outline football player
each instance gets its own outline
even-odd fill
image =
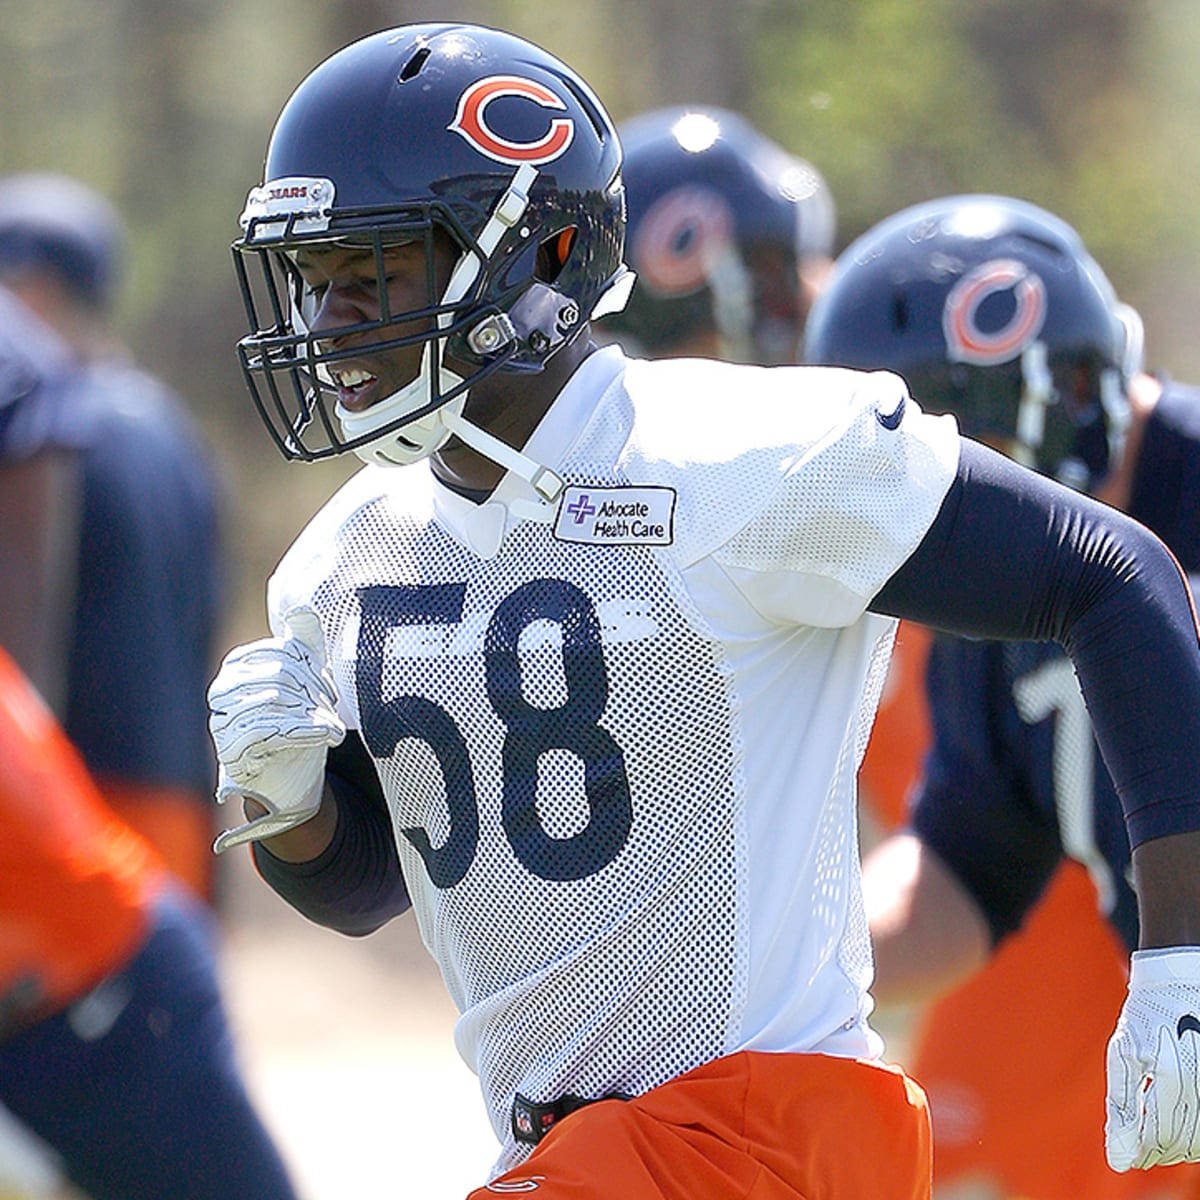
[[[1129,847],[1120,802],[1098,752],[1071,665],[1051,644],[1008,645],[939,637],[930,652],[927,686],[935,736],[913,799],[910,826],[867,855],[864,879],[877,959],[875,994],[880,1001],[922,999],[965,979],[996,954],[990,968],[928,1012],[916,1036],[910,1067],[929,1089],[935,1133],[935,1182],[987,1176],[1006,1193],[1044,1200],[1095,1197],[1200,1195],[1195,1174],[1152,1180],[1118,1176],[1104,1167],[1096,1086],[1103,1068],[1095,1045],[1120,1007],[1127,980],[1115,948],[1138,946],[1137,902],[1129,881]],[[1070,227],[1034,205],[998,196],[958,196],[922,204],[887,219],[845,250],[827,294],[814,309],[805,348],[808,362],[857,366],[875,364],[901,372],[926,409],[955,414],[964,432],[988,441],[1029,466],[1105,498],[1157,531],[1190,573],[1200,572],[1200,393],[1140,372],[1141,328]],[[1050,981],[1062,1002],[1045,1003]],[[1124,1070],[1118,1041],[1112,1068]],[[1055,1089],[1030,1085],[1049,1076]]]
[[[145,840],[111,813],[62,730],[6,650],[0,652],[0,1101],[57,1153],[66,1176],[92,1200],[295,1200],[284,1166],[249,1099],[238,1069],[217,978],[212,914],[170,878],[161,859]]]
[[[113,810],[154,844],[178,878],[207,900],[211,895],[213,817],[210,798],[215,771],[201,696],[215,660],[221,567],[218,528],[218,487],[206,447],[180,399],[162,383],[136,367],[114,338],[113,319],[126,257],[124,228],[109,202],[73,178],[29,173],[0,179],[0,358],[5,368],[0,410],[0,576],[6,599],[0,606],[0,640],[52,706]]]
[[[1170,1086],[1129,1099],[1152,1118],[1126,1145],[1131,1164],[1200,1153],[1176,1117],[1198,1085],[1190,1035],[1178,1062],[1166,1037],[1200,1000],[1193,922],[1200,911],[1200,645],[1186,587],[1163,545],[1131,520],[1015,465],[919,410],[895,375],[680,360],[642,362],[591,342],[589,321],[621,305],[627,291],[619,140],[601,104],[571,68],[526,41],[492,29],[431,23],[381,32],[339,51],[300,83],[276,123],[235,251],[252,328],[239,350],[251,392],[279,450],[304,460],[352,450],[367,463],[298,537],[268,586],[273,635],[230,652],[208,693],[225,798],[241,798],[250,820],[218,838],[218,849],[250,842],[264,878],[312,920],[364,934],[411,907],[460,1013],[455,1042],[478,1077],[502,1151],[487,1189],[564,1196],[698,1197],[748,1193],[769,1177],[773,1196],[920,1197],[929,1195],[929,1134],[923,1093],[878,1056],[855,832],[855,775],[897,615],[980,636],[1060,638],[1075,658],[1130,818],[1149,973],[1175,977],[1155,1010],[1136,987],[1124,1016],[1138,1050]],[[847,1127],[873,1151],[846,1154]]]
[[[716,107],[691,106],[662,109],[642,114],[619,126],[627,209],[626,259],[638,278],[625,309],[600,322],[601,334],[614,334],[628,352],[652,356],[696,356],[759,364],[795,363],[806,315],[832,264],[835,212],[831,192],[819,171],[761,134],[741,116]]]

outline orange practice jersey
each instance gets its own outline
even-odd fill
[[[208,904],[213,903],[215,857],[212,850],[214,806],[185,788],[143,784],[109,775],[95,776],[95,783],[104,801],[114,814],[149,843],[175,878]]]
[[[132,953],[147,926],[147,903],[162,885],[163,871],[149,845],[108,811],[80,759],[35,691],[9,657],[0,648],[0,1023],[18,1024],[61,1008],[122,964]]]
[[[1098,910],[1094,889],[1081,866],[1065,861],[1020,931],[1007,939],[984,970],[931,1006],[918,1020],[905,1066],[928,1093],[933,1125],[935,1185],[981,1177],[1025,1200],[1179,1200],[1200,1197],[1200,1169],[1189,1166],[1117,1174],[1107,1168],[1104,1155],[1104,1051],[1125,995],[1127,956]],[[902,623],[890,672],[860,777],[867,810],[886,831],[900,823],[930,735],[923,672],[931,636],[921,628]]]

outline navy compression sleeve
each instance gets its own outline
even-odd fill
[[[872,611],[916,621],[950,633],[978,638],[1059,642],[1072,659],[1106,764],[1124,808],[1131,844],[1200,828],[1200,639],[1190,593],[1176,561],[1155,535],[1121,513],[1014,464],[1000,454],[964,439],[959,471],[938,516],[918,548],[870,604]]]
[[[338,822],[331,845],[317,858],[304,863],[289,863],[277,858],[261,845],[253,845],[254,862],[262,878],[285,900],[311,921],[354,937],[370,933],[411,906],[399,865],[388,810],[371,760],[358,734],[351,730],[341,745],[329,752],[326,777],[338,802]]]

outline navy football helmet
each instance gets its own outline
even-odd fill
[[[603,326],[633,350],[650,354],[671,353],[694,337],[716,331],[725,359],[764,363],[795,362],[808,301],[799,273],[809,260],[828,261],[832,254],[835,208],[825,180],[812,165],[789,154],[735,114],[713,107],[676,107],[644,113],[619,127],[625,162],[622,170],[628,206],[627,257],[639,280],[624,311]]]
[[[26,272],[48,272],[57,277],[78,304],[102,314],[113,308],[126,254],[126,232],[119,214],[106,199],[76,179],[56,174],[31,173],[8,176],[0,181],[0,280],[20,279]]]
[[[892,370],[905,378],[916,400],[929,411],[954,413],[964,434],[999,445],[1023,463],[1079,489],[1092,489],[1113,466],[1128,422],[1127,388],[1131,375],[1141,369],[1141,323],[1134,310],[1118,302],[1111,285],[1074,230],[1059,218],[1027,202],[999,196],[975,195],[943,198],[911,207],[881,222],[848,247],[837,260],[831,282],[812,309],[806,333],[805,360],[809,363]]]
[[[467,25],[422,23],[377,33],[345,47],[316,68],[296,89],[278,118],[267,149],[263,185],[250,191],[233,254],[252,332],[239,343],[239,356],[252,396],[278,447],[289,458],[318,459],[352,449],[368,462],[405,463],[427,456],[454,434],[510,467],[513,453],[461,417],[469,387],[494,371],[535,372],[584,329],[590,318],[622,303],[633,278],[622,263],[624,209],[618,140],[607,114],[581,78],[546,51],[508,33]],[[374,256],[382,310],[378,320],[312,335],[307,325],[315,305],[293,261],[298,249],[329,244],[364,247]],[[424,343],[420,377],[361,413],[341,409],[329,370],[351,355]],[[383,274],[388,245],[424,242],[429,303],[416,311],[388,312]],[[434,247],[450,241],[457,261],[445,290],[434,284]],[[335,341],[350,334],[354,348],[338,350]]]

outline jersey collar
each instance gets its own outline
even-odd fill
[[[544,502],[522,478],[507,471],[487,501],[479,505],[446,487],[434,477],[433,503],[436,520],[465,547],[483,559],[495,557],[506,534],[525,519],[553,521],[557,504]],[[613,384],[623,377],[626,359],[618,346],[606,346],[592,353],[578,366],[543,417],[522,450],[530,459],[557,471],[597,411]]]

